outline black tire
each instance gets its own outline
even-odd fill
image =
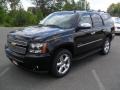
[[[58,78],[65,76],[70,71],[70,68],[71,68],[71,60],[72,60],[72,55],[71,52],[68,50],[67,49],[60,49],[60,50],[58,50],[57,52],[54,53],[56,53],[52,63],[52,66],[51,66],[51,73],[52,75]],[[62,69],[63,69],[63,72],[64,70],[67,70],[67,71],[65,71],[65,73],[62,73]],[[63,60],[62,59],[60,60],[60,58],[62,58],[63,57],[64,59]],[[60,67],[62,68],[61,70],[60,70]],[[63,69],[63,66],[64,66],[64,69]],[[61,71],[61,74],[60,71]],[[66,61],[66,60],[68,60]],[[64,65],[64,64],[66,64]],[[59,66],[59,65],[61,65]],[[65,56],[64,55],[65,55]],[[68,58],[68,59],[67,59]],[[65,66],[66,65],[66,66]],[[66,68],[66,69],[65,69]],[[58,69],[59,69],[59,70]]]
[[[111,46],[111,42],[110,38],[106,38],[102,47],[101,54],[103,55],[107,55],[109,53]]]

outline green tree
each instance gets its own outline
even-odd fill
[[[7,5],[5,0],[0,0],[0,24],[4,24],[5,17],[6,15]]]
[[[0,7],[4,8],[2,9],[7,9],[7,4],[6,0],[0,0]]]
[[[0,7],[0,24],[3,24],[4,22],[5,15],[5,11],[3,7]]]
[[[32,13],[24,11],[26,10],[21,9],[19,10],[14,12],[15,14],[14,18],[13,16],[11,20],[12,22],[10,23],[14,26],[24,26],[37,24],[37,16],[32,14]]]
[[[63,10],[89,10],[90,8],[89,3],[85,0],[78,0],[76,3],[75,0],[65,0],[65,4],[63,8]]]
[[[115,16],[120,17],[120,3],[114,4],[115,3],[112,4],[108,7],[107,12],[108,12],[113,16]]]
[[[50,0],[32,0],[32,2],[36,7],[36,11],[41,11],[42,12],[44,17],[48,14],[47,6],[45,6],[49,3],[46,3]]]
[[[9,26],[25,26],[37,24],[39,21],[49,14],[56,11],[67,10],[84,10],[86,5],[86,9],[89,9],[89,4],[87,1],[85,5],[85,1],[87,0],[77,0],[79,1],[73,0],[31,0],[35,6],[36,7],[30,7],[27,12],[24,10],[21,3],[20,4],[20,0],[0,0],[0,25]],[[8,11],[7,6],[10,6],[11,9],[9,10]]]
[[[20,2],[20,0],[7,0],[8,4],[9,3],[11,10],[16,10],[17,7]]]

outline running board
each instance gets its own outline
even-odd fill
[[[95,50],[86,54],[82,56],[73,58],[73,61],[77,61],[83,59],[96,53],[102,50],[100,49],[96,49],[98,50]]]

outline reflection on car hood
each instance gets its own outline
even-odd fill
[[[21,36],[34,38],[35,37],[42,37],[40,38],[46,37],[57,34],[65,31],[59,28],[45,27],[33,26],[35,27],[31,26],[33,27],[27,27],[22,30],[18,30],[14,32],[12,32],[12,34]]]

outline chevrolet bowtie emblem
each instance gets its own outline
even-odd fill
[[[12,45],[15,46],[16,46],[16,43],[15,42],[11,42]]]

